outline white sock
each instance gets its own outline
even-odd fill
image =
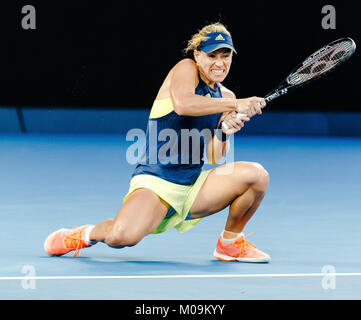
[[[95,240],[90,240],[89,237],[91,232],[95,226],[90,226],[86,228],[85,233],[85,239],[84,239],[87,244],[90,245],[94,245],[98,242]]]
[[[224,230],[221,234],[221,239],[222,243],[226,244],[230,244],[234,242],[235,240],[241,233],[233,233],[234,235],[235,236],[229,239],[227,238],[225,239],[223,235],[224,234]]]

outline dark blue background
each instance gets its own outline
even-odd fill
[[[207,23],[221,21],[230,29],[238,54],[234,58],[230,74],[224,83],[240,97],[256,95],[263,96],[276,86],[294,67],[310,54],[324,45],[340,37],[350,36],[360,45],[360,13],[356,4],[346,1],[181,1],[156,2],[152,1],[30,1],[3,1],[0,14],[1,50],[0,104],[9,106],[123,108],[149,108],[164,78],[171,67],[184,57],[182,50],[191,36]],[[274,101],[270,107],[272,111],[360,111],[358,76],[360,68],[360,57],[357,50],[352,59],[335,72],[323,79]],[[21,7],[29,3],[36,8],[37,30],[22,30],[21,25]],[[336,30],[324,30],[321,25],[323,5],[335,5],[336,11]]]

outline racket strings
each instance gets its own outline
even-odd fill
[[[311,79],[316,77],[329,70],[335,66],[340,62],[347,58],[353,53],[355,49],[354,45],[352,41],[343,41],[335,44],[322,49],[306,60],[302,66],[292,74],[288,77],[287,82],[292,85],[300,84],[306,82]]]

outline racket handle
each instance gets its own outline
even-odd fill
[[[269,94],[264,98],[266,102],[268,102],[274,99],[276,97],[271,97],[273,96]],[[240,119],[240,117],[244,116],[248,117],[248,114],[244,113],[237,113],[237,118]],[[223,122],[222,121],[222,126],[225,131],[227,132],[229,129],[229,127]],[[260,106],[262,105],[258,102],[258,103]]]
[[[248,117],[248,114],[242,113],[237,113],[237,117],[239,120],[242,116],[247,117]],[[227,132],[229,129],[229,128],[225,122],[222,122],[222,126],[225,131]]]
[[[275,98],[277,97],[270,95],[268,95],[264,98],[267,103],[274,99]]]
[[[241,117],[248,117],[248,114],[244,113],[237,113],[237,118],[240,120]]]

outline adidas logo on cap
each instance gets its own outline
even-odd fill
[[[225,40],[223,36],[220,34],[214,39],[217,40]]]

